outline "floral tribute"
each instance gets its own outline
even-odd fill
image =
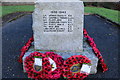
[[[25,45],[25,46],[22,47],[20,56],[18,60],[18,62],[22,63],[23,62],[22,59],[26,51],[30,48],[31,44],[34,40],[32,36]]]
[[[54,61],[55,61],[56,65],[57,68],[53,71],[50,71],[50,74],[48,75],[49,79],[57,79],[61,77],[62,73],[62,66],[64,61],[62,57],[60,55],[56,54],[53,52],[46,52],[45,55],[49,57]]]
[[[94,42],[93,38],[90,37],[87,32],[85,28],[84,30],[84,37],[88,39],[87,40],[89,44],[92,48],[95,54],[98,58],[99,59],[99,63],[101,66],[103,70],[103,72],[107,71],[108,70],[107,66],[104,62],[104,60],[100,52],[96,46],[95,42]]]
[[[52,52],[46,52],[45,55],[41,53],[37,52],[33,52],[35,53],[31,53],[28,57],[27,56],[24,62],[24,67],[27,74],[28,72],[28,77],[34,79],[57,79],[61,77],[62,73],[62,67],[63,61],[62,57]],[[35,58],[42,58],[42,69],[38,71],[35,70],[34,65]],[[52,66],[49,61],[49,57],[54,60],[57,66],[57,67],[58,68],[53,71],[51,70],[52,68]]]
[[[51,70],[51,66],[49,61],[48,60],[48,56],[47,58],[44,54],[37,52],[33,52],[35,53],[32,53],[28,56],[26,58],[24,62],[24,68],[26,72],[27,74],[28,72],[28,78],[37,79],[43,79],[49,77],[46,75],[49,75],[49,71]],[[34,62],[35,58],[42,58],[42,69],[40,71],[36,71],[34,67]]]
[[[72,70],[72,68],[71,67],[77,64],[81,64],[79,65],[86,64],[91,64],[91,62],[87,57],[80,55],[74,55],[76,56],[71,56],[71,57],[64,61],[64,64],[62,68],[63,68],[63,77],[69,79],[73,79],[77,80],[75,79],[81,80],[88,76],[90,74],[86,73],[79,72],[80,68],[80,66],[78,71],[78,73],[76,69]],[[75,71],[76,70],[76,73],[72,71],[74,71]]]

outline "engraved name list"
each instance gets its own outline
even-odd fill
[[[44,33],[72,33],[73,31],[74,18],[73,11],[71,10],[44,10],[43,13],[43,27],[44,31],[43,29]]]

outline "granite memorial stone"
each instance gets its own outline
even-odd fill
[[[83,26],[84,10],[84,6],[82,1],[76,0],[37,0],[36,3],[35,10],[33,14],[33,25],[34,39],[34,43],[35,49],[44,50],[54,50],[60,52],[58,51],[67,52],[82,52],[83,50]]]

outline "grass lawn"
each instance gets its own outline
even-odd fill
[[[90,7],[85,7],[85,13],[95,13],[105,17],[111,20],[120,24],[120,22],[118,18],[119,18],[119,15],[120,11],[108,9],[104,8]]]
[[[16,12],[19,11],[17,12],[26,11],[33,11],[34,10],[34,6],[32,5],[20,5],[18,6],[2,6],[2,16],[6,15],[10,13]],[[0,10],[0,12],[1,12],[1,11]]]
[[[85,13],[96,13],[109,19],[118,23],[120,23],[118,20],[118,12],[120,12],[120,11],[103,8],[91,7],[85,7]],[[4,6],[2,7],[2,11],[1,10],[0,8],[0,12],[2,12],[2,14],[1,16],[0,14],[0,17],[5,15],[11,13],[19,11],[33,11],[34,10],[34,6],[32,5],[23,5],[19,6]],[[0,5],[0,7],[1,7],[1,6]]]

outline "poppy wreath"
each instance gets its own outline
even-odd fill
[[[54,71],[50,71],[50,72],[47,79],[57,79],[61,77],[62,73],[62,66],[64,61],[62,57],[60,55],[56,54],[53,52],[46,52],[45,55],[52,59],[56,64],[56,68],[57,67]]]
[[[102,67],[103,71],[104,72],[108,70],[107,65],[106,65],[102,56],[99,50],[96,46],[95,42],[94,42],[93,38],[90,37],[87,32],[85,28],[84,30],[84,36],[87,40],[87,41],[92,48],[96,56],[98,57],[99,61],[99,65]]]
[[[28,78],[37,79],[44,79],[48,78],[48,76],[52,67],[51,66],[49,60],[48,62],[48,57],[47,57],[43,54],[38,52],[34,52],[32,53],[28,56],[26,58],[24,62],[24,68],[27,74],[28,74]],[[34,67],[34,64],[35,58],[42,58],[42,69],[40,71],[36,71]]]
[[[64,61],[64,65],[62,66],[63,70],[63,77],[69,79],[76,79],[81,80],[88,76],[90,74],[86,73],[82,73],[79,71],[76,73],[74,73],[71,69],[71,67],[77,64],[81,64],[79,65],[86,64],[91,64],[91,62],[86,56],[78,55],[74,55],[76,56],[71,56],[71,57]],[[80,68],[79,69],[80,71]]]

